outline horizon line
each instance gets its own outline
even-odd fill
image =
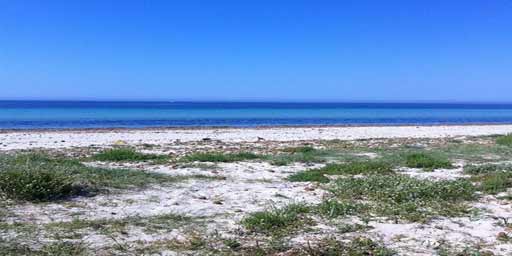
[[[0,102],[71,102],[110,103],[108,102],[117,103],[258,103],[307,104],[307,103],[314,104],[512,104],[512,101],[492,101],[450,100],[412,100],[410,101],[396,100],[328,100],[324,101],[318,100],[255,100],[220,99],[210,100],[173,100],[153,99],[155,100],[147,99],[0,99]]]

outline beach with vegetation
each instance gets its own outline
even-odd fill
[[[30,130],[5,130],[0,132],[0,255],[463,255],[512,255],[512,125],[453,125],[446,126],[271,127],[251,128],[189,128]]]

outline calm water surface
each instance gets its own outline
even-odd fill
[[[33,101],[0,101],[0,129],[32,129],[55,128],[100,128],[123,127],[130,128],[153,127],[227,126],[242,127],[285,125],[289,126],[312,125],[366,125],[371,124],[388,125],[399,124],[430,125],[435,124],[512,123],[512,104],[417,104],[395,103],[244,103],[222,102],[196,103],[192,102],[99,102]]]

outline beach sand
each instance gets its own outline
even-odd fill
[[[436,138],[460,136],[479,136],[512,133],[512,125],[453,125],[451,126],[374,126],[352,127],[280,127],[258,128],[211,128],[189,129],[126,129],[58,130],[4,131],[0,133],[0,150],[43,148],[61,148],[72,147],[103,146],[110,145],[117,141],[123,141],[129,144],[149,143],[156,144],[171,143],[177,141],[185,142],[194,141],[200,141],[204,139],[218,140],[226,142],[251,142],[256,141],[260,138],[269,141],[297,141],[320,140],[350,140],[380,138]]]
[[[51,242],[66,241],[85,245],[96,255],[135,255],[141,252],[154,252],[164,255],[205,255],[220,251],[229,251],[228,255],[255,255],[247,253],[257,247],[263,247],[269,255],[308,255],[294,253],[322,242],[326,238],[348,241],[357,237],[366,237],[402,255],[450,255],[467,250],[490,253],[485,255],[512,255],[512,231],[508,223],[512,216],[512,209],[508,191],[495,194],[483,195],[467,203],[471,211],[460,216],[438,216],[426,222],[417,222],[383,216],[364,217],[355,215],[329,219],[313,214],[311,223],[278,239],[261,234],[248,232],[241,223],[244,218],[258,211],[280,208],[293,203],[316,205],[331,197],[331,184],[319,184],[315,182],[291,182],[288,177],[299,172],[322,167],[331,162],[342,162],[353,159],[366,160],[384,158],[411,150],[438,151],[449,157],[455,168],[427,170],[398,166],[393,170],[396,175],[405,175],[419,180],[448,181],[472,177],[463,171],[466,165],[489,163],[497,164],[510,163],[510,149],[496,144],[494,135],[512,134],[512,125],[455,125],[451,126],[375,126],[353,127],[278,127],[256,128],[143,129],[46,130],[16,131],[0,131],[0,149],[10,154],[30,151],[41,151],[51,155],[73,157],[92,167],[130,169],[179,177],[201,175],[216,179],[188,179],[174,184],[156,184],[149,186],[48,203],[6,202],[0,213],[0,245],[23,244],[36,248]],[[169,156],[169,162],[138,161],[114,162],[89,160],[94,154],[116,146],[128,146],[140,152]],[[181,160],[195,152],[250,152],[271,157],[230,162],[182,162]],[[326,157],[321,159],[297,158],[286,149],[305,146],[313,147]],[[193,221],[175,227],[152,222],[167,214],[189,216]],[[292,157],[289,163],[277,164],[272,161],[284,154]],[[236,249],[226,247],[227,241],[235,241],[241,245]],[[267,246],[278,241],[283,247],[277,251]],[[193,249],[189,245],[197,243],[198,236],[205,242]],[[328,177],[333,181],[339,176]]]

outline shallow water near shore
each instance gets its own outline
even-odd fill
[[[56,128],[108,128],[119,127],[132,128],[155,127],[194,127],[217,126],[245,127],[266,126],[343,125],[365,125],[369,124],[388,125],[478,124],[489,124],[512,123],[512,104],[433,104],[419,103],[415,104],[405,103],[281,103],[191,102],[110,102],[58,101],[0,101],[0,129],[33,129]]]

